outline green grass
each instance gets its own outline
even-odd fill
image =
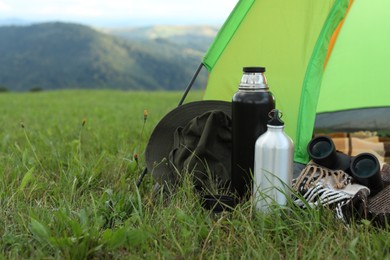
[[[250,201],[240,205],[232,212],[215,216],[202,208],[189,180],[185,179],[180,188],[168,202],[162,197],[153,193],[153,178],[147,175],[139,190],[135,184],[145,164],[143,152],[153,128],[165,114],[176,106],[181,96],[179,92],[65,91],[32,93],[0,93],[0,258],[69,259],[100,258],[192,259],[227,258],[277,259],[312,258],[342,259],[351,258],[390,259],[390,236],[388,230],[375,228],[368,222],[354,223],[347,226],[333,218],[332,213],[326,210],[277,209],[268,215],[254,212]],[[200,100],[202,93],[193,92],[188,100]],[[144,109],[148,109],[148,118],[144,127]],[[139,155],[138,164],[134,157],[135,153]]]

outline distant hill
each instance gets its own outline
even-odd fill
[[[104,88],[127,89],[147,89],[151,90],[162,89],[183,89],[188,83],[201,60],[214,35],[210,36],[206,26],[203,33],[191,34],[189,27],[181,31],[176,28],[164,29],[168,32],[157,37],[144,37],[154,30],[150,27],[141,29],[133,29],[133,33],[129,31],[102,32],[83,25],[75,24],[54,22],[50,23],[35,24],[27,26],[6,26],[0,27],[0,87],[6,88],[10,90],[29,90],[35,88],[49,89],[72,88]],[[202,74],[197,81],[198,85],[205,85],[206,75]]]
[[[139,27],[116,29],[106,29],[105,32],[130,40],[138,40],[142,39],[144,40],[163,39],[173,43],[182,45],[188,48],[193,48],[200,51],[205,52],[215,37],[218,31],[218,27],[204,26],[151,26],[147,27]]]
[[[14,18],[10,17],[11,18],[4,18],[0,19],[0,26],[13,25],[27,25],[32,23],[28,21],[23,19],[18,18]]]

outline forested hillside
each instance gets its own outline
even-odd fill
[[[146,37],[147,33],[142,34],[139,29],[135,30],[137,35],[131,38],[131,32],[123,33],[104,32],[84,25],[55,22],[22,26],[0,26],[0,88],[15,91],[39,89],[85,88],[144,89],[152,90],[159,89],[183,89],[189,81],[201,60],[214,35],[206,30],[208,35],[201,36],[197,35],[193,36],[182,31],[176,34],[171,32],[170,37]],[[201,74],[196,86],[204,86],[206,79],[206,74]],[[142,30],[150,32],[151,28],[146,28]],[[191,36],[194,44],[191,44]]]

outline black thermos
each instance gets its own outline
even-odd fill
[[[247,198],[251,195],[253,179],[254,159],[255,143],[258,137],[267,130],[267,123],[269,119],[268,113],[275,108],[275,100],[271,92],[269,91],[266,78],[264,74],[266,68],[262,67],[244,67],[242,76],[238,91],[233,95],[232,102],[232,153],[231,184],[234,192],[239,199]]]

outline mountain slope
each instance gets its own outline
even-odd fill
[[[183,89],[192,76],[204,52],[158,38],[149,40],[139,39],[127,40],[97,31],[89,27],[77,24],[59,23],[45,23],[28,26],[10,26],[0,27],[0,84],[11,90],[26,90],[37,87],[47,89],[72,88],[106,88],[129,89]],[[198,82],[202,86],[205,81],[205,75],[202,75]]]
[[[206,52],[207,48],[212,42],[218,31],[218,27],[204,26],[160,26],[156,26],[140,27],[105,30],[104,31],[110,34],[114,35],[130,40],[145,39],[143,40],[163,39],[173,43],[192,48]]]

